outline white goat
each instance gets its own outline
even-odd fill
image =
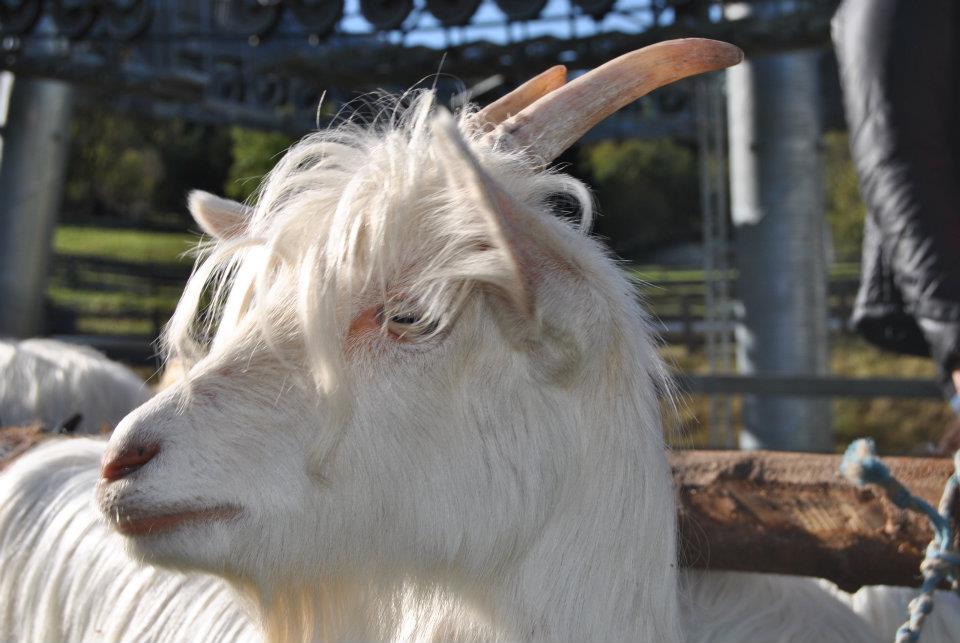
[[[748,641],[876,641],[867,625],[813,580],[730,574],[689,574],[681,585],[677,575],[675,501],[662,440],[657,391],[665,389],[665,374],[631,285],[601,246],[561,217],[558,194],[578,204],[584,229],[592,208],[585,186],[543,166],[605,115],[661,83],[739,62],[739,50],[718,42],[693,40],[665,43],[630,54],[559,88],[554,69],[483,112],[463,112],[457,123],[436,107],[432,93],[416,94],[372,126],[349,125],[309,136],[290,150],[265,181],[253,212],[198,196],[191,200],[195,216],[217,239],[191,279],[167,333],[171,353],[187,361],[187,377],[126,417],[104,451],[97,500],[114,533],[91,519],[90,497],[100,445],[90,440],[42,447],[15,463],[0,482],[0,638],[15,640],[216,640],[256,636],[227,591],[241,596],[266,641],[681,641]],[[134,558],[184,572],[141,569],[118,549],[121,539]],[[200,311],[200,301],[213,288],[213,314]]]
[[[49,428],[57,428],[60,423],[77,414],[82,416],[76,431],[97,434],[104,425],[112,429],[132,410],[150,398],[150,391],[138,377],[124,366],[110,360],[91,348],[48,339],[11,340],[0,338],[0,426],[19,426],[38,422]]]

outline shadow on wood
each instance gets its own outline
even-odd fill
[[[687,567],[816,576],[828,579],[847,591],[874,584],[918,586],[920,582],[919,564],[933,533],[926,518],[898,509],[875,489],[854,487],[837,473],[841,456],[783,452],[679,451],[669,456],[680,503],[681,562]],[[912,492],[936,506],[954,466],[949,458],[883,458],[893,474]]]

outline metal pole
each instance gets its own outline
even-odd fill
[[[705,325],[706,349],[709,372],[713,374],[728,374],[733,367],[731,304],[729,296],[729,247],[726,158],[727,154],[726,139],[725,96],[721,74],[711,74],[697,79],[695,86],[698,144],[704,247]],[[731,400],[729,396],[711,395],[709,399],[708,443],[711,448],[732,448],[736,439],[732,424]]]
[[[829,372],[827,297],[827,267],[825,204],[820,151],[819,51],[799,51],[751,58],[728,72],[728,109],[732,211],[739,276],[736,332],[738,369],[742,374],[824,375]],[[827,400],[748,396],[744,400],[744,425],[740,438],[740,448],[817,451],[832,451],[831,406]]]
[[[69,136],[72,91],[69,85],[56,81],[15,78],[7,71],[0,74],[0,201],[0,335],[25,337],[43,332],[43,306],[52,235],[61,203]]]

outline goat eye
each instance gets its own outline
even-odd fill
[[[419,322],[419,318],[411,315],[395,315],[390,318],[390,322],[394,324],[411,326],[416,324]]]
[[[381,309],[379,317],[384,328],[388,333],[397,339],[407,341],[414,341],[431,336],[438,329],[439,325],[436,321],[427,321],[419,314],[405,310],[399,312],[391,313]]]

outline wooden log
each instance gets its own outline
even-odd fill
[[[682,564],[694,568],[761,572],[813,576],[829,579],[847,591],[874,584],[919,586],[919,564],[933,533],[926,518],[898,509],[875,488],[856,488],[837,473],[841,456],[782,452],[678,451],[669,456],[680,504],[679,517]],[[883,458],[893,474],[912,492],[937,507],[946,480],[954,471],[950,458]]]

